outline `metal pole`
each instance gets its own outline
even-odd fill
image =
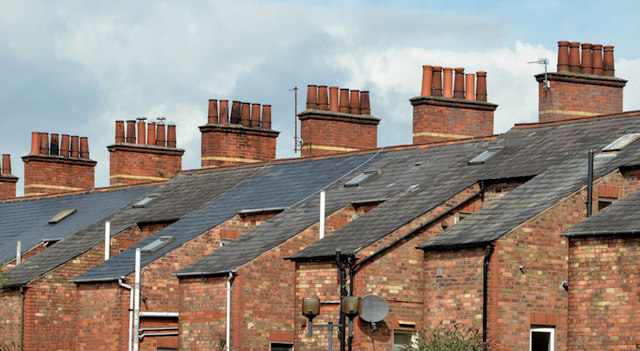
[[[328,350],[331,351],[333,350],[333,322],[329,322],[328,325],[329,334],[328,335]]]
[[[105,224],[105,261],[107,261],[109,259],[110,255],[110,221],[106,221]]]
[[[17,241],[16,252],[16,265],[21,263],[22,259],[21,255],[22,249],[22,245],[21,241]]]
[[[588,173],[587,196],[587,217],[590,217],[592,214],[592,206],[593,188],[593,184],[594,162],[594,150],[590,149],[588,153]]]
[[[139,335],[140,319],[139,315],[140,303],[140,265],[141,249],[136,247],[135,258],[135,269],[134,292],[134,317],[133,346],[133,351],[139,351]]]
[[[325,203],[326,195],[324,190],[323,189],[320,193],[320,204],[319,225],[319,239],[323,239],[325,235]]]

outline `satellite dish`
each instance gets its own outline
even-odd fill
[[[366,322],[375,323],[379,322],[383,320],[388,316],[389,310],[389,306],[387,302],[384,298],[377,295],[367,295],[361,298],[361,307],[360,318]]]

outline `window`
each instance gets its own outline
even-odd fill
[[[372,175],[376,173],[375,171],[366,171],[361,173],[343,185],[346,187],[356,187],[372,176]]]
[[[135,203],[132,207],[135,208],[143,208],[157,197],[155,196],[148,196]]]
[[[293,344],[285,343],[271,343],[270,346],[270,350],[273,351],[292,351],[293,349]]]
[[[395,329],[393,333],[393,351],[405,351],[408,347],[412,345],[414,335],[416,335],[415,331],[413,330]]]
[[[555,328],[531,328],[530,335],[530,351],[555,351]]]
[[[610,205],[616,200],[615,198],[611,198],[599,197],[598,200],[598,212],[602,210]]]
[[[68,209],[60,212],[51,218],[48,222],[50,224],[54,224],[59,222],[76,212],[76,209]]]
[[[619,151],[623,149],[640,138],[640,133],[630,133],[632,134],[627,134],[620,137],[602,149],[603,152],[608,152]]]
[[[454,218],[454,224],[456,224],[472,214],[473,213],[462,211],[458,212],[457,212],[455,217]]]
[[[498,152],[502,148],[489,148],[489,149],[480,154],[472,159],[467,163],[470,165],[474,165],[483,164]]]
[[[141,252],[146,253],[154,252],[163,247],[172,241],[173,241],[173,237],[171,236],[161,236],[161,237],[154,241],[148,244],[141,249]]]

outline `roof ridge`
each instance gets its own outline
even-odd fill
[[[552,125],[558,125],[589,122],[596,120],[604,120],[618,118],[634,117],[640,115],[640,110],[631,110],[633,111],[618,112],[614,113],[597,115],[593,116],[586,116],[575,118],[563,120],[540,122],[522,123],[518,123],[514,124],[513,129],[521,129],[541,127]]]
[[[135,184],[121,185],[105,187],[97,187],[74,191],[54,193],[19,197],[8,199],[0,200],[0,204],[30,201],[45,199],[56,198],[88,194],[112,192],[126,190],[134,188],[149,187],[163,184],[168,181],[153,181],[151,182],[139,183]]]

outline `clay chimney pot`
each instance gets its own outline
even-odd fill
[[[3,154],[2,157],[2,167],[1,174],[4,175],[11,175],[12,170],[11,169],[11,164],[10,155],[8,154]]]
[[[241,125],[245,126],[246,127],[250,127],[251,124],[250,119],[251,108],[250,106],[251,104],[247,102],[243,102],[242,104],[241,111]]]
[[[34,154],[33,155],[41,153],[40,152],[40,139],[39,132],[34,132],[36,131],[32,132],[31,147],[31,148],[30,154]]]
[[[452,98],[453,96],[452,88],[453,86],[453,69],[449,67],[445,67],[444,69],[443,67],[443,97],[448,98]]]
[[[228,100],[220,100],[219,121],[220,125],[229,125],[229,117],[228,104]]]
[[[369,91],[361,91],[360,96],[360,100],[361,114],[367,115],[371,115],[370,100]]]
[[[208,113],[208,119],[207,123],[210,124],[218,124],[219,119],[218,118],[218,111],[217,100],[215,99],[211,99],[209,100]]]
[[[460,67],[456,67],[458,68],[455,68],[454,89],[453,97],[456,98],[460,99],[464,99],[465,96],[464,91],[464,84],[465,86],[464,77],[464,68]]]
[[[422,83],[421,96],[431,96],[432,85],[433,71],[433,67],[429,65],[423,65],[423,74]]]
[[[166,137],[165,124],[163,123],[157,123],[156,126],[156,146],[165,147],[166,147]]]
[[[465,99],[468,100],[475,100],[475,74],[465,74]]]
[[[176,125],[174,124],[169,124],[167,127],[167,147],[171,148],[175,148],[177,147],[176,134]]]
[[[251,107],[250,126],[253,128],[259,128],[260,126],[260,109],[261,105],[259,104],[252,104]]]
[[[60,156],[65,157],[69,157],[70,155],[70,135],[66,134],[62,134],[61,138],[60,147]]]
[[[340,89],[339,106],[339,112],[345,113],[349,113],[350,109],[349,104],[349,89]]]
[[[603,47],[604,54],[603,57],[603,72],[604,76],[614,77],[615,75],[614,60],[614,46],[613,46],[608,45]]]
[[[581,59],[581,73],[586,74],[592,74],[593,70],[592,63],[592,54],[591,50],[592,46],[590,43],[584,43],[580,46],[582,46]]]
[[[156,145],[156,127],[155,123],[151,122],[150,121],[147,125],[147,145]]]
[[[330,111],[337,112],[338,112],[338,87],[336,86],[331,86],[333,87],[329,87],[329,93]]]
[[[48,133],[40,133],[40,148],[39,153],[42,155],[49,155],[49,140]]]
[[[59,135],[57,134],[51,134],[50,147],[50,155],[57,156],[59,155]]]
[[[350,93],[350,113],[353,114],[360,114],[360,97],[359,90],[351,90]]]
[[[319,86],[318,89],[318,109],[323,110],[327,110],[329,109],[328,102],[328,95],[327,86]]]
[[[90,157],[89,151],[88,138],[86,137],[81,137],[80,140],[80,158],[87,159],[91,158]]]
[[[569,65],[569,47],[570,43],[567,41],[558,41],[558,55],[557,72],[570,72]]]
[[[271,105],[263,105],[262,108],[262,128],[265,129],[270,130],[271,128]]]
[[[570,72],[575,73],[581,73],[580,58],[580,43],[578,42],[572,42],[568,45],[570,45],[569,54],[569,60]]]
[[[241,102],[239,101],[233,101],[232,103],[230,120],[230,124],[241,124]]]
[[[477,71],[476,74],[477,81],[476,84],[476,100],[479,101],[487,101],[487,89],[486,80],[487,72],[483,71]]]
[[[434,66],[433,68],[432,85],[432,95],[435,96],[441,96],[443,95],[442,86],[442,67],[440,66]]]
[[[133,120],[127,120],[126,125],[126,143],[136,144],[135,124],[135,121]]]
[[[315,85],[308,85],[307,95],[307,99],[306,108],[309,109],[318,109],[318,95],[317,86]]]
[[[146,144],[146,124],[144,120],[138,120],[137,125],[137,144],[143,145]]]
[[[80,156],[79,143],[79,137],[77,136],[71,136],[71,140],[70,157],[73,158],[79,158]]]
[[[116,121],[115,140],[116,143],[124,143],[125,141],[125,132],[124,121]]]
[[[592,58],[593,74],[596,75],[603,75],[603,62],[602,45],[600,44],[593,44],[592,47]]]

